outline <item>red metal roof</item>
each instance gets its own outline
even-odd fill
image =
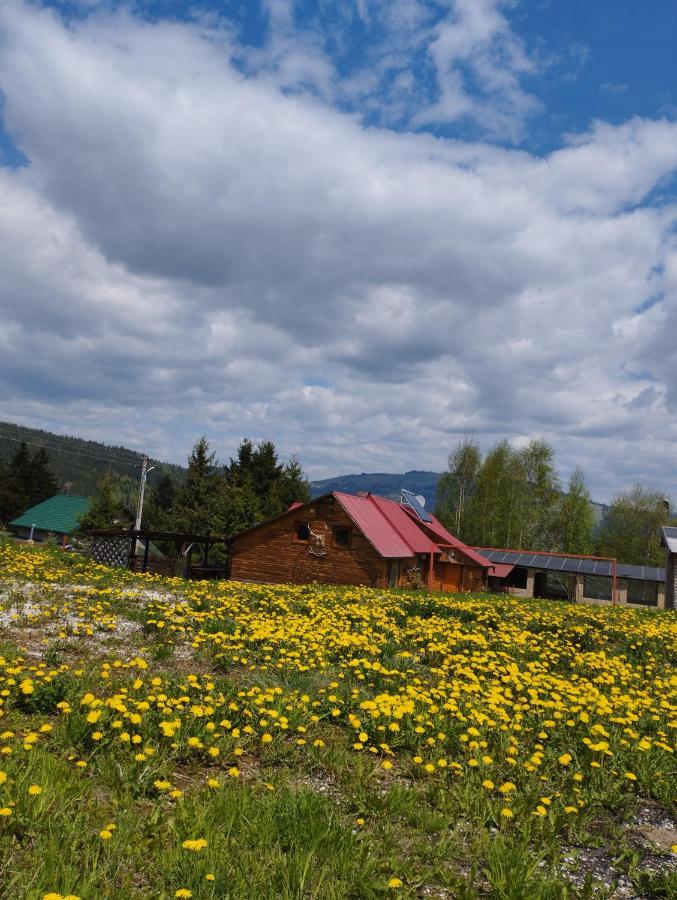
[[[415,517],[415,513],[407,508],[399,506],[414,522],[418,528],[426,529],[434,535],[438,543],[449,544],[467,557],[472,560],[478,565],[485,568],[491,567],[492,563],[471,547],[467,546],[459,539],[450,533],[435,516],[431,514],[431,522],[419,522]]]
[[[497,563],[492,564],[493,571],[489,571],[489,575],[494,577],[503,578],[507,577],[512,571],[515,567],[514,565]]]
[[[369,498],[379,509],[392,526],[411,548],[414,553],[428,553],[437,549],[433,541],[419,526],[416,521],[410,516],[402,505],[394,501],[376,496],[370,494]]]
[[[414,556],[416,552],[401,534],[394,528],[389,519],[371,496],[361,497],[333,491],[334,496],[381,556],[388,558],[408,558]],[[432,542],[428,541],[427,552]]]
[[[386,558],[406,558],[421,553],[439,552],[439,544],[450,545],[483,568],[490,568],[493,564],[448,532],[435,516],[431,516],[431,522],[423,523],[416,518],[414,513],[395,501],[373,495],[357,496],[333,491],[334,496],[379,553]]]

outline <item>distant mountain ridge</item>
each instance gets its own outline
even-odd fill
[[[356,494],[361,491],[368,491],[387,498],[399,500],[400,492],[403,488],[425,497],[427,509],[434,510],[435,506],[437,486],[443,473],[422,470],[413,470],[403,473],[365,473],[340,476],[309,482],[311,493],[313,497],[335,490],[350,494]],[[609,505],[592,501],[595,529],[598,530],[609,509]]]
[[[332,491],[339,491],[355,495],[360,491],[369,491],[380,496],[398,500],[403,488],[425,497],[427,509],[434,509],[437,486],[442,473],[420,470],[412,470],[404,473],[364,473],[339,476],[310,482],[311,493],[313,497]]]
[[[129,484],[129,494],[133,493],[139,477],[138,469],[143,455],[139,452],[118,446],[112,446],[71,436],[67,436],[12,423],[0,422],[0,460],[8,461],[15,453],[21,442],[25,442],[32,453],[42,447],[49,453],[50,467],[60,487],[67,482],[71,484],[70,492],[75,495],[91,496],[96,493],[98,482],[109,468],[115,473],[126,478]],[[184,479],[185,471],[181,466],[152,459],[150,464],[156,467],[149,475],[148,480],[151,485],[156,484],[166,473],[179,482]]]

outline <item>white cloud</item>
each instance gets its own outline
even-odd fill
[[[447,17],[438,24],[429,51],[434,62],[440,98],[426,109],[421,110],[415,120],[420,124],[447,122],[466,117],[475,120],[493,134],[509,134],[516,139],[525,121],[538,107],[538,101],[521,86],[521,78],[536,71],[535,64],[529,56],[522,41],[512,29],[502,9],[510,5],[503,0],[448,0],[450,11]]]
[[[665,469],[677,431],[677,360],[672,345],[677,287],[674,206],[650,203],[652,192],[677,169],[677,125],[638,119],[616,127],[599,123],[544,159],[519,151],[372,128],[308,95],[289,96],[264,72],[246,77],[231,64],[233,34],[214,25],[142,22],[129,14],[95,14],[66,26],[53,12],[11,1],[0,10],[0,82],[7,121],[31,165],[18,171],[0,169],[0,310],[0,377],[4,386],[0,416],[182,457],[195,437],[206,431],[226,458],[243,435],[276,440],[285,454],[297,451],[315,476],[354,470],[441,467],[458,435],[472,430],[485,445],[500,437],[542,434],[556,445],[565,471],[581,462],[600,497],[643,475],[677,494],[677,478]],[[638,315],[642,302],[662,291],[665,300]]]

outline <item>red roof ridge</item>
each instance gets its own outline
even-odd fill
[[[401,531],[392,520],[388,518],[376,502],[370,491],[366,499],[369,499],[378,510],[381,516],[386,519],[391,526],[410,550],[413,557],[416,553],[410,542],[409,542]],[[386,498],[378,498],[381,499],[388,499]]]

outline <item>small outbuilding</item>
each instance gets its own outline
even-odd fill
[[[661,530],[661,542],[667,551],[665,587],[665,609],[673,609],[677,608],[677,527],[667,526],[663,526]]]
[[[62,494],[58,494],[30,508],[20,516],[9,522],[8,527],[18,537],[24,539],[30,539],[41,542],[51,535],[55,536],[61,543],[66,544],[68,537],[80,528],[80,520],[89,510],[91,506],[91,500],[86,497]]]
[[[496,591],[504,591],[516,596],[558,599],[604,604],[613,602],[640,607],[664,608],[668,602],[665,588],[666,574],[664,569],[652,566],[627,565],[608,558],[540,551],[518,550],[503,548],[474,548],[494,564],[494,569],[489,578],[489,587]],[[675,543],[677,546],[677,529],[672,529],[675,533]]]
[[[407,491],[403,491],[401,503],[369,493],[356,496],[340,492],[330,492],[305,504],[295,503],[283,514],[238,533],[231,538],[231,579],[268,583],[319,583],[365,585],[376,587],[420,587],[451,592],[484,589],[492,563],[456,538]]]

